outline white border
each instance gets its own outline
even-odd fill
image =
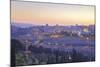
[[[60,3],[64,3],[75,4],[79,4],[90,5],[94,5],[95,4],[95,0],[21,0],[23,1],[36,1],[45,2],[49,2]],[[19,0],[19,1],[20,1],[20,0]]]
[[[10,59],[9,61],[10,57],[10,35],[9,37],[10,33],[10,22],[9,24],[10,20],[9,17],[10,19],[10,12],[9,7],[10,9],[10,4],[9,0],[0,0],[0,67],[8,67],[10,63]]]

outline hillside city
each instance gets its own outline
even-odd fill
[[[65,63],[80,62],[84,62],[95,61],[95,25],[77,25],[79,24],[73,25],[68,25],[64,26],[56,24],[57,25],[51,26],[49,24],[41,25],[31,25],[27,26],[25,25],[11,24],[11,42],[13,53],[16,55],[11,57],[15,57],[15,59],[13,60],[17,61],[13,64],[18,66],[22,65],[26,65],[49,64]]]

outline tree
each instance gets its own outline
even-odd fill
[[[24,46],[23,45],[20,41],[15,39],[11,39],[11,66],[13,66],[11,67],[16,66],[16,60],[17,62],[16,57],[18,56],[16,56],[19,52],[20,54],[23,49],[24,51]]]
[[[74,49],[73,48],[72,53],[71,58],[72,56],[72,62],[83,62],[88,61],[88,57],[84,56],[83,54],[79,52]]]

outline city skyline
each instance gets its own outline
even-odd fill
[[[27,23],[37,25],[46,25],[44,24],[53,25],[57,25],[55,24],[62,25],[77,25],[75,24],[82,25],[88,25],[95,24],[95,15],[94,11],[95,7],[93,6],[88,6],[84,5],[86,6],[81,5],[79,6],[80,5],[75,5],[55,4],[45,3],[25,2],[11,1],[11,22],[18,23]]]

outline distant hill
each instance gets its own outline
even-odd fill
[[[11,25],[14,26],[24,28],[28,27],[32,27],[33,25],[34,24],[22,23],[17,23],[11,22]]]
[[[20,35],[24,35],[30,32],[30,31],[32,27],[32,25],[28,25],[24,24],[26,25],[22,24],[20,24],[16,23],[18,24],[14,23],[12,24],[11,25],[11,33],[12,37],[18,37]]]

